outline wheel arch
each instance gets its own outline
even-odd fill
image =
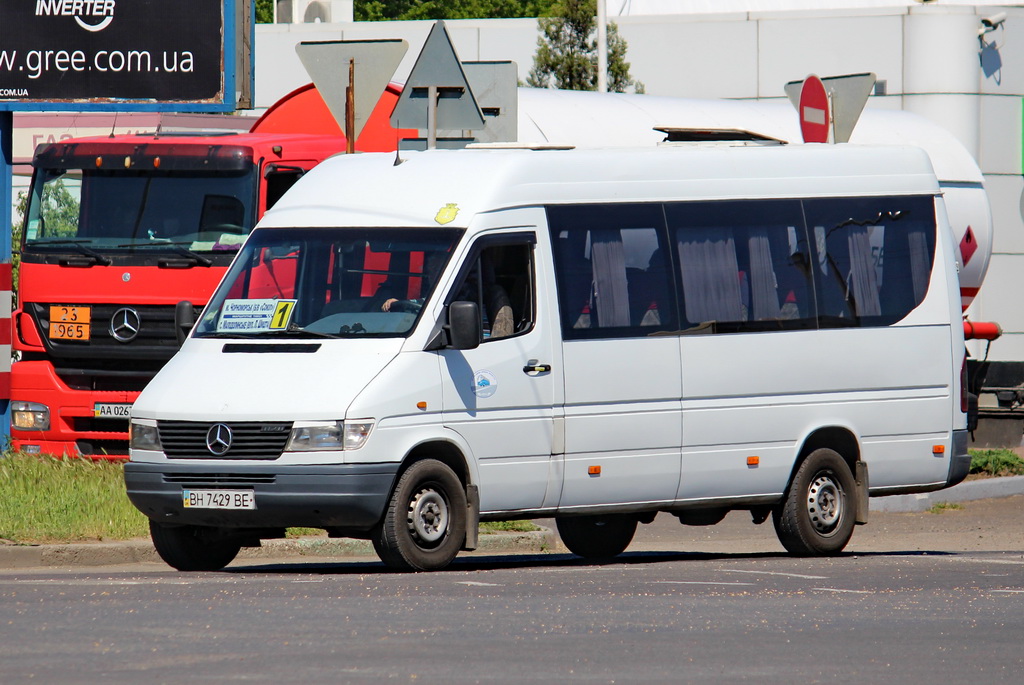
[[[460,447],[450,441],[437,439],[420,443],[413,447],[406,455],[396,475],[396,481],[413,463],[427,459],[434,459],[447,465],[458,477],[465,488],[474,483],[475,478],[469,465],[469,461]]]
[[[795,460],[786,486],[788,491],[798,470],[809,455],[818,449],[826,448],[835,452],[844,460],[853,476],[856,488],[854,500],[856,504],[855,513],[855,520],[857,524],[867,523],[869,510],[868,501],[869,484],[867,463],[862,460],[861,442],[858,435],[849,427],[840,425],[818,427],[808,434],[804,440]]]
[[[840,455],[850,468],[851,473],[856,473],[856,463],[861,460],[861,450],[859,438],[852,430],[844,426],[836,425],[817,428],[805,438],[798,453],[790,475],[790,482],[802,463],[813,451],[823,448],[831,449]]]

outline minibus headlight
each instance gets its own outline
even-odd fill
[[[351,422],[333,421],[335,422],[311,423],[293,428],[285,451],[320,451],[353,450],[358,449],[363,446],[373,425],[373,421],[357,421]]]
[[[149,425],[133,421],[129,425],[129,441],[131,449],[161,451],[162,447],[159,436],[157,427],[154,425]]]
[[[39,403],[19,401],[13,401],[11,405],[11,421],[14,428],[21,430],[44,431],[50,429],[50,412],[47,406]]]
[[[335,451],[344,449],[343,440],[343,421],[334,421],[293,427],[288,443],[284,451]]]

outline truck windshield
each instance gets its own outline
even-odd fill
[[[39,169],[36,173],[28,201],[23,249],[27,252],[97,253],[123,254],[141,250],[181,254],[184,250],[191,253],[237,251],[254,223],[255,171],[178,172],[168,173],[151,170],[140,172],[130,171]]]
[[[196,331],[195,337],[398,337],[407,335],[413,328],[462,232],[458,229],[426,228],[332,228],[298,229],[265,228],[257,230],[243,248],[206,309]]]

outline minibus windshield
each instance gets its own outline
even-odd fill
[[[462,232],[458,229],[424,228],[266,228],[255,231],[240,253],[204,313],[195,333],[196,337],[258,338],[263,337],[403,337],[412,330]]]

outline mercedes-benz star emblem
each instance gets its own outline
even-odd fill
[[[222,456],[227,453],[231,446],[233,438],[232,430],[228,425],[221,423],[216,423],[208,431],[206,437],[206,446],[211,453],[216,456]]]
[[[141,323],[140,317],[138,313],[134,308],[126,307],[117,310],[111,318],[110,329],[111,334],[118,342],[127,343],[135,339],[139,332]]]

